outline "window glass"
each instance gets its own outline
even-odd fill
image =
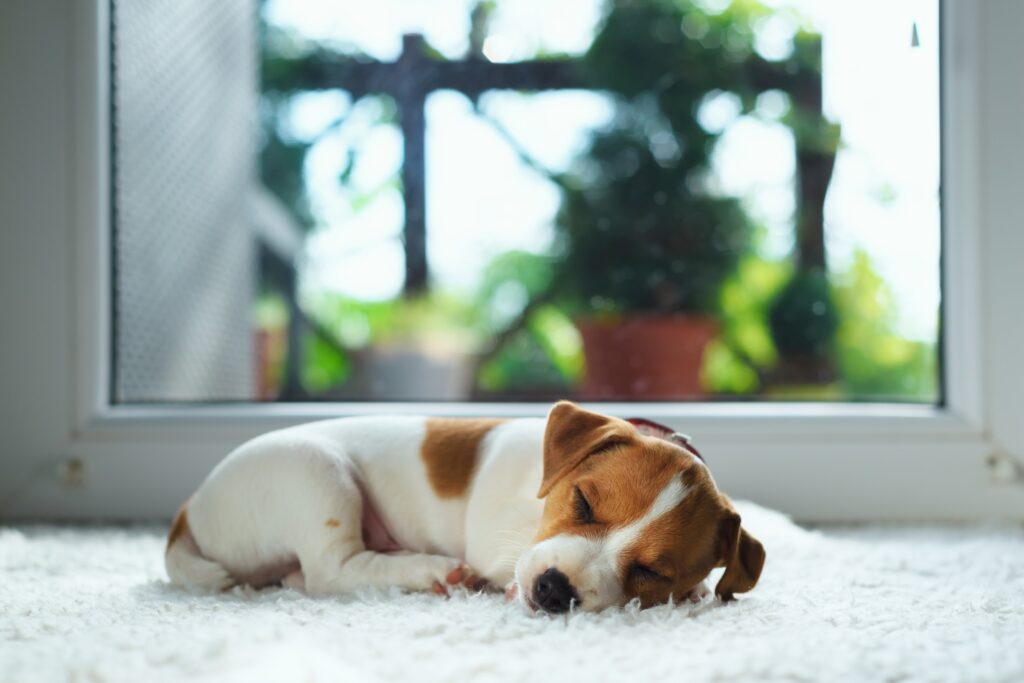
[[[258,120],[251,218],[255,281],[233,291],[253,313],[254,330],[232,329],[253,376],[243,397],[261,400],[708,400],[939,401],[940,178],[938,6],[935,1],[835,3],[824,0],[574,0],[555,3],[538,0],[389,0],[369,4],[323,0],[267,0],[260,4]]]

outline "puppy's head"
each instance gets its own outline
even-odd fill
[[[544,439],[543,478],[538,496],[545,499],[541,525],[533,546],[518,559],[515,575],[521,599],[534,609],[561,613],[573,607],[592,612],[638,599],[643,607],[681,599],[698,586],[715,566],[726,569],[714,592],[724,600],[755,587],[766,555],[761,544],[741,528],[739,515],[725,496],[719,492],[705,464],[687,448],[646,427],[639,428],[625,421],[586,411],[568,402],[560,402],[550,411]]]

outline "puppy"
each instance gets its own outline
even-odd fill
[[[742,527],[739,514],[717,488],[705,463],[685,440],[654,423],[623,421],[560,401],[545,419],[465,419],[402,417],[343,418],[298,426],[257,437],[229,454],[181,508],[169,533],[165,562],[171,581],[196,590],[220,590],[242,583],[258,587],[278,583],[317,595],[344,594],[367,586],[443,592],[455,582],[502,587],[532,610],[560,613],[573,609],[596,611],[638,599],[642,606],[704,597],[704,580],[715,567],[726,567],[714,591],[723,601],[755,587],[766,555],[761,544]]]

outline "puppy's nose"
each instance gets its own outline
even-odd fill
[[[579,602],[577,594],[569,580],[563,573],[554,568],[549,568],[535,580],[533,588],[534,601],[542,608],[549,613],[563,613],[568,611],[573,601]]]

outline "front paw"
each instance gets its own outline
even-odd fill
[[[707,585],[704,581],[702,581],[692,588],[684,595],[682,600],[683,602],[698,603],[702,601],[710,595],[710,591]]]
[[[460,564],[444,576],[444,581],[435,581],[432,589],[434,593],[447,596],[454,590],[465,589],[476,592],[486,591],[492,586],[487,580],[480,577],[465,564]]]

